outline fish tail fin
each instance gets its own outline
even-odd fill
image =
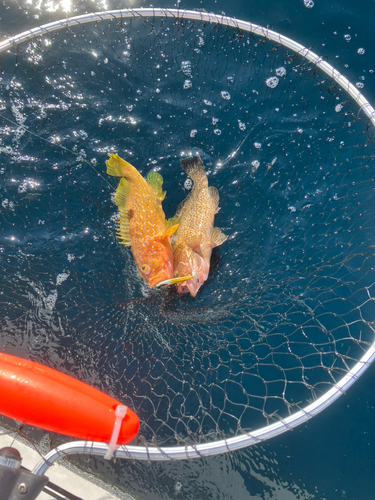
[[[207,176],[206,175],[205,168],[201,159],[198,153],[195,157],[190,157],[180,161],[180,166],[189,177],[193,180],[194,184],[199,183],[205,185],[201,187],[203,187],[208,184]]]
[[[107,174],[111,176],[132,178],[134,171],[140,175],[136,169],[129,163],[124,160],[117,154],[109,154],[110,159],[106,161]]]

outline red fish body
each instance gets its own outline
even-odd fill
[[[208,185],[207,175],[201,159],[199,155],[179,162],[182,168],[192,180],[194,184],[190,194],[177,208],[176,217],[179,217],[179,226],[174,238],[173,251],[175,277],[192,275],[193,278],[178,284],[178,293],[189,293],[195,297],[199,289],[207,278],[209,273],[211,253],[213,248],[220,245],[226,241],[227,236],[223,234],[219,228],[214,227],[214,218],[219,209],[219,194],[216,188]]]
[[[117,236],[122,244],[130,246],[141,277],[148,283],[149,288],[153,288],[163,281],[173,279],[173,258],[170,237],[176,230],[178,226],[173,219],[167,223],[161,203],[166,194],[162,191],[163,178],[158,172],[151,172],[147,177],[147,182],[135,168],[116,154],[110,156],[106,163],[108,175],[122,177],[114,198],[115,203],[119,210],[119,220],[117,228]]]

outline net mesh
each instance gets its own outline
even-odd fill
[[[40,35],[1,54],[0,105],[1,261],[0,350],[46,364],[101,389],[132,408],[142,421],[137,443],[157,445],[197,444],[250,432],[291,415],[326,392],[352,368],[374,340],[374,160],[373,126],[361,109],[337,83],[304,58],[263,37],[208,22],[167,17],[102,20]],[[230,238],[213,253],[210,276],[196,298],[178,295],[174,289],[148,290],[138,274],[130,252],[118,244],[115,237],[116,208],[112,200],[117,181],[105,175],[106,154],[115,152],[136,166],[144,176],[151,170],[161,171],[167,196],[162,206],[170,218],[190,187],[178,163],[182,156],[199,151],[208,173],[209,183],[219,189],[221,209],[214,221]]]

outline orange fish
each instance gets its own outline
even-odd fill
[[[117,227],[117,237],[121,240],[120,243],[131,247],[134,258],[141,276],[145,280],[150,288],[164,284],[171,284],[177,282],[173,278],[173,258],[170,237],[176,230],[179,222],[175,219],[166,221],[161,203],[166,193],[162,191],[163,178],[158,172],[150,172],[147,177],[147,181],[140,175],[136,168],[115,154],[110,154],[106,163],[108,175],[122,177],[115,194],[114,200],[119,210],[119,221]]]
[[[197,156],[180,161],[181,167],[192,180],[194,184],[191,192],[178,207],[175,217],[179,217],[179,226],[174,238],[173,248],[175,277],[194,275],[189,281],[180,282],[178,286],[178,293],[189,293],[195,297],[199,289],[207,278],[209,273],[212,249],[226,242],[227,236],[223,234],[219,228],[213,227],[215,214],[219,211],[219,194],[216,188],[208,185],[208,179],[201,158]]]

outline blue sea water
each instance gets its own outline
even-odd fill
[[[336,403],[305,425],[259,446],[231,454],[188,463],[128,464],[126,472],[118,466],[119,473],[123,474],[130,492],[138,498],[184,498],[200,499],[205,497],[221,499],[273,498],[282,500],[302,498],[367,500],[372,497],[375,489],[373,448],[375,436],[373,383],[374,368],[370,367],[366,374]],[[302,1],[237,2],[229,5],[218,0],[214,2],[179,2],[180,8],[202,8],[267,26],[292,38],[322,55],[351,81],[364,83],[363,92],[371,103],[375,103],[373,30],[374,2],[366,1],[315,1],[313,8],[307,8]],[[1,26],[4,33],[11,35],[62,16],[61,11],[50,13],[31,4],[20,2],[5,2],[0,8]],[[90,2],[83,2],[75,5],[75,14],[98,9],[104,6]],[[154,2],[155,7],[175,7],[174,3]],[[126,7],[131,5],[111,3],[108,8]],[[131,6],[149,6],[140,2]],[[365,49],[364,54],[357,53],[359,49]]]

